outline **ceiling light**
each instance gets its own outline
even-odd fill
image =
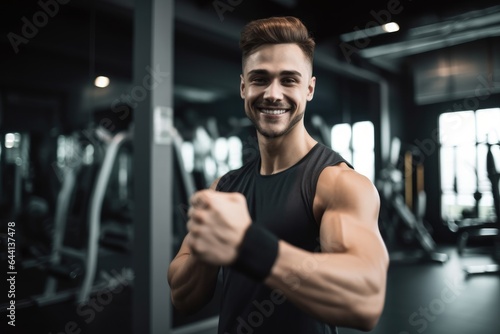
[[[394,32],[399,31],[399,25],[397,23],[393,22],[390,22],[382,26],[383,30],[389,33],[390,33]]]
[[[104,76],[97,76],[94,82],[95,86],[100,88],[104,88],[108,86],[110,82],[110,80],[108,77]]]
[[[355,27],[354,31],[342,34],[340,37],[343,42],[348,42],[352,41],[365,39],[382,34],[395,32],[399,30],[399,25],[394,22],[390,22],[383,25],[372,26],[368,27],[368,26],[364,29],[360,29],[357,27]]]

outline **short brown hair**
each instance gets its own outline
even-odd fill
[[[306,57],[310,62],[312,67],[315,43],[302,21],[295,17],[288,16],[282,17],[273,17],[251,21],[243,29],[241,33],[240,44],[240,48],[242,52],[242,62],[244,67],[247,57],[250,55],[259,47],[266,44],[277,44],[292,43],[298,45],[304,53]]]

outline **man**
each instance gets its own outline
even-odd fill
[[[303,118],[307,102],[312,100],[316,81],[312,74],[314,43],[306,28],[296,17],[275,17],[251,22],[242,31],[240,45],[243,54],[240,90],[247,116],[256,127],[260,156],[242,167],[225,175],[208,189],[197,192],[192,197],[189,211],[188,232],[178,253],[170,265],[168,275],[173,305],[181,311],[195,312],[212,298],[220,267],[223,275],[223,292],[219,322],[219,333],[335,333],[337,325],[369,331],[377,323],[384,305],[388,255],[378,229],[379,198],[376,189],[368,179],[354,171],[340,155],[315,141],[306,131]]]

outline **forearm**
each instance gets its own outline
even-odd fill
[[[219,267],[210,265],[197,260],[191,254],[183,254],[174,259],[170,265],[168,273],[168,280],[171,290],[171,297],[173,305],[180,311],[186,313],[194,313],[206,304],[212,298],[215,288]]]
[[[280,289],[288,300],[300,308],[321,320],[334,325],[357,328],[363,330],[370,330],[378,320],[384,304],[385,288],[385,274],[387,267],[384,253],[379,256],[372,256],[368,259],[348,253],[311,253],[297,248],[280,240],[279,245],[279,254],[270,274],[264,282],[272,288]],[[377,249],[374,253],[383,252]]]

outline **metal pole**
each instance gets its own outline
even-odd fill
[[[167,131],[172,120],[173,94],[173,75],[174,19],[174,0],[143,0],[135,2],[134,23],[134,84],[130,92],[134,110],[134,168],[134,239],[133,262],[134,273],[133,306],[133,332],[137,334],[149,334],[170,333],[172,322],[172,308],[170,300],[170,293],[166,277],[168,265],[172,257],[173,181],[173,155],[172,142]]]

